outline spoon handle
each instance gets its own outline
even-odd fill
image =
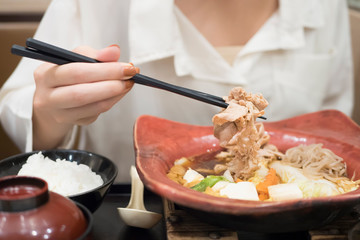
[[[137,209],[146,210],[144,205],[143,196],[144,190],[144,186],[138,174],[135,166],[131,166],[130,172],[131,180],[131,195],[129,203],[127,207]]]

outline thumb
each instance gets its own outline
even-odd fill
[[[118,60],[120,56],[120,47],[117,45],[112,45],[110,46],[100,50],[96,53],[96,59],[103,62],[113,62]]]

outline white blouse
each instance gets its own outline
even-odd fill
[[[72,50],[79,45],[88,45],[98,49],[113,44],[120,44],[122,53],[120,61],[132,62],[141,69],[141,73],[168,82],[220,96],[227,95],[234,86],[242,86],[251,92],[260,93],[270,102],[265,114],[270,122],[310,112],[326,109],[339,109],[350,116],[353,105],[353,81],[351,47],[347,6],[345,0],[280,0],[278,10],[234,57],[232,64],[228,63],[175,6],[173,1],[165,0],[102,0],[53,0],[48,9],[36,33],[35,38]],[[129,182],[129,166],[134,163],[134,153],[132,132],[135,120],[141,115],[148,114],[180,122],[199,125],[212,125],[211,120],[213,115],[220,111],[219,107],[213,106],[171,93],[136,84],[132,90],[108,112],[102,114],[94,124],[73,129],[61,147],[73,148],[75,135],[79,134],[79,148],[94,152],[108,157],[118,164],[119,170],[117,182]],[[32,151],[32,103],[35,87],[32,71],[42,62],[23,58],[19,65],[0,91],[0,118],[5,130],[23,151]]]

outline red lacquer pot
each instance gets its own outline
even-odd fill
[[[0,239],[14,240],[29,239],[85,239],[88,234],[90,222],[88,218],[84,213],[84,210],[79,208],[79,206],[69,199],[54,192],[48,191],[48,187],[46,182],[39,178],[20,176],[11,176],[0,178]]]

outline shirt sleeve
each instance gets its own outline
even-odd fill
[[[21,151],[33,151],[32,112],[32,106],[35,89],[35,83],[33,77],[33,72],[42,62],[35,60],[23,58],[18,65],[12,74],[0,90],[0,119],[4,129]],[[81,36],[79,33],[81,29],[81,20],[78,9],[78,2],[73,0],[53,0],[49,6],[35,34],[34,38],[69,49],[71,49],[80,44]],[[70,134],[66,141],[61,144],[63,146],[69,146],[73,140],[75,127]]]

